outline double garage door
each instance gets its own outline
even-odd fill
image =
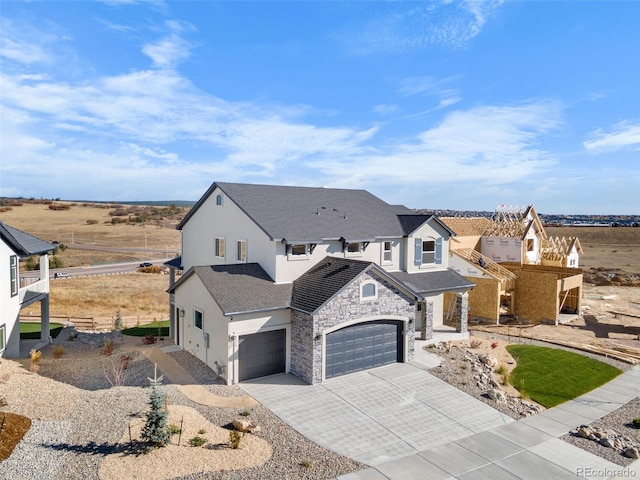
[[[326,362],[325,379],[388,364],[403,361],[403,346],[402,321],[382,320],[362,323],[349,326],[326,335]]]

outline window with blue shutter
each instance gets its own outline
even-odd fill
[[[442,262],[442,245],[443,241],[442,237],[440,237],[436,240],[435,249],[435,263],[437,264],[441,264]]]
[[[423,243],[421,238],[416,238],[415,241],[414,261],[414,265],[418,266],[422,264],[422,243]]]

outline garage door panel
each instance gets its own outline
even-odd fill
[[[402,361],[403,346],[402,337],[402,322],[389,320],[369,322],[353,325],[328,334],[326,338],[326,346],[325,377],[329,378],[359,371],[395,362]]]
[[[281,373],[285,371],[286,348],[286,329],[239,336],[239,380],[241,381],[277,373]]]

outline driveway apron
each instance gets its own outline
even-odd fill
[[[369,465],[374,466],[399,459],[513,422],[511,418],[442,381],[415,365],[398,363],[335,378],[316,385],[308,385],[291,374],[281,374],[242,383],[242,387],[253,397],[306,437],[331,450]],[[419,464],[423,458],[415,458]]]

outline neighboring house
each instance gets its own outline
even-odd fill
[[[443,222],[457,234],[452,240],[450,265],[453,269],[476,284],[469,296],[470,316],[498,322],[502,314],[513,315],[531,322],[551,321],[557,323],[563,313],[578,314],[580,309],[582,282],[582,271],[578,267],[582,250],[578,238],[548,238],[543,225],[534,207],[530,205],[526,208],[502,207],[497,209],[493,219],[481,218],[442,218]]]
[[[0,222],[0,289],[0,298],[2,305],[0,320],[0,356],[11,358],[19,357],[20,351],[19,317],[21,309],[39,301],[41,308],[42,336],[42,342],[49,342],[49,273],[48,252],[54,249],[54,246],[27,233]],[[40,264],[39,277],[21,278],[19,268],[19,260],[34,255],[40,255]]]
[[[449,268],[449,245],[453,232],[435,216],[419,215],[403,206],[392,206],[363,190],[214,183],[179,225],[182,235],[182,256],[170,262],[171,335],[177,345],[188,350],[232,383],[280,372],[290,372],[313,384],[324,379],[389,363],[411,361],[416,336],[428,339],[449,320],[463,337],[467,331],[467,291],[474,284]],[[175,273],[184,272],[177,282]]]

